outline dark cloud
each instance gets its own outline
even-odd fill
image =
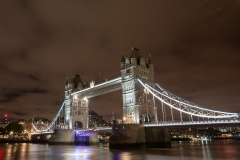
[[[63,100],[58,100],[56,101],[51,105],[60,106],[63,104]]]
[[[43,108],[34,108],[34,111],[39,112],[39,111],[43,112],[47,109]]]
[[[9,102],[13,101],[17,98],[21,97],[27,94],[45,94],[48,92],[45,90],[37,88],[32,88],[34,89],[28,89],[30,90],[24,89],[16,90],[12,91],[4,90],[2,95],[2,99],[1,97],[0,102]]]
[[[27,76],[32,80],[37,81],[39,81],[38,77],[37,79],[37,76],[31,74]]]
[[[19,116],[23,116],[28,115],[24,112],[18,111],[11,111],[12,114]]]
[[[240,30],[240,6],[238,1],[213,0],[209,1],[199,0],[194,1],[190,0],[167,0],[146,2],[146,1],[116,1],[87,2],[73,1],[69,2],[59,1],[2,1],[0,7],[0,103],[6,110],[19,112],[26,109],[26,119],[38,114],[47,118],[52,119],[59,109],[64,99],[64,85],[68,76],[70,78],[79,72],[84,83],[92,80],[99,81],[120,74],[120,62],[122,51],[125,56],[130,56],[132,46],[136,43],[143,57],[147,60],[150,52],[154,66],[156,82],[168,90],[184,98],[212,109],[235,112],[239,108],[240,78]],[[90,109],[95,111],[102,115],[110,115],[113,109],[117,118],[121,118],[122,112],[122,99],[121,90],[90,99]],[[22,118],[22,115],[15,115],[16,118]],[[158,111],[160,116],[161,107]]]

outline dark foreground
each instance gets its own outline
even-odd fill
[[[35,144],[29,143],[0,143],[0,159],[10,160],[13,159],[33,160],[38,159],[59,159],[57,160],[66,159],[101,159],[105,160],[118,159],[122,159],[126,160],[131,159],[138,159],[142,160],[146,159],[151,160],[151,159],[184,160],[196,160],[209,159],[220,160],[225,159],[234,160],[238,160],[240,156],[240,141],[232,140],[224,140],[224,141],[184,142],[172,142],[172,149],[157,149],[145,148],[134,150],[115,150],[109,149],[108,144],[102,144],[91,146],[58,145]]]

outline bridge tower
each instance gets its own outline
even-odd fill
[[[141,55],[137,47],[132,47],[132,53],[129,59],[128,57],[125,58],[122,54],[122,59],[120,64],[121,66],[122,89],[123,105],[123,123],[128,124],[139,124],[144,123],[157,122],[157,109],[155,105],[155,100],[153,96],[139,84],[137,78],[141,79],[145,82],[152,87],[154,87],[154,68],[149,54],[149,60],[147,64],[145,60]]]
[[[84,95],[70,95],[73,93],[80,90],[87,85],[84,85],[79,75],[77,73],[75,76],[69,83],[68,79],[65,86],[65,123],[69,125],[68,129],[77,129],[81,128],[85,129],[88,128],[88,110],[89,112],[88,103],[88,99],[85,98]]]

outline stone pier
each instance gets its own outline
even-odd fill
[[[113,125],[112,130],[113,135],[110,137],[109,142],[109,148],[112,149],[132,149],[140,147],[155,148],[171,148],[171,142],[169,134],[167,129],[161,129],[154,127],[145,128],[143,124],[117,124]]]
[[[97,135],[98,134],[93,134],[81,136],[77,135],[77,131],[72,129],[56,129],[55,131],[54,129],[54,134],[50,136],[48,143],[51,144],[68,144],[83,145],[87,145],[98,144],[99,142]]]
[[[146,147],[149,148],[171,148],[171,141],[168,129],[162,129],[155,127],[146,127],[145,129],[145,133]]]
[[[75,138],[75,131],[72,129],[55,129],[54,132],[53,136],[52,134],[51,137],[49,139],[49,144],[74,144]]]

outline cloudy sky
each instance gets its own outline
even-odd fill
[[[11,118],[20,118],[29,119],[35,116],[52,119],[59,109],[64,99],[64,86],[67,78],[79,73],[83,81],[97,80],[99,71],[102,79],[120,74],[120,63],[122,51],[125,56],[130,56],[132,48],[136,43],[143,58],[147,59],[150,52],[154,66],[156,82],[166,89],[183,98],[211,109],[233,112],[240,112],[240,0],[176,0],[128,1],[63,1],[14,1],[0,0],[0,104],[4,112],[8,112]],[[122,99],[121,90],[113,93],[104,95],[90,99],[90,109],[97,112],[107,120],[113,109],[117,118],[122,117]]]

